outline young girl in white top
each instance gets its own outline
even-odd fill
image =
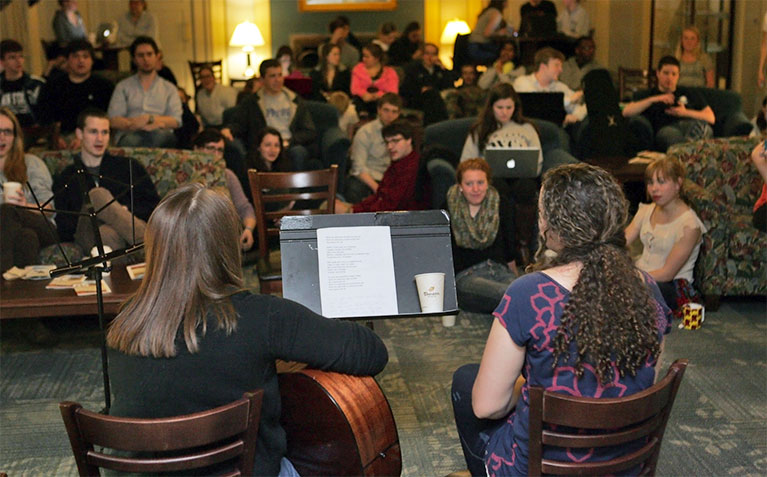
[[[678,159],[669,156],[650,163],[645,172],[648,196],[653,200],[651,204],[640,204],[637,213],[625,231],[627,244],[631,244],[639,237],[643,246],[643,252],[636,264],[638,268],[646,271],[656,280],[668,306],[677,314],[682,305],[697,298],[697,293],[692,287],[694,266],[699,252],[702,236],[707,230],[696,214],[683,200],[683,183],[686,171]]]

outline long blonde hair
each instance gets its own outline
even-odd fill
[[[162,200],[150,217],[145,232],[146,272],[138,291],[111,324],[106,338],[109,346],[130,355],[161,357],[174,357],[177,352],[174,342],[179,330],[183,329],[184,341],[190,354],[199,350],[198,335],[205,336],[209,311],[215,318],[217,326],[228,334],[236,329],[237,315],[229,297],[241,289],[243,283],[238,242],[240,231],[239,219],[230,198],[222,192],[206,188],[201,184],[196,183],[181,187],[170,193]]]
[[[0,107],[0,115],[4,116],[10,120],[13,126],[14,138],[13,142],[4,162],[3,167],[3,173],[8,181],[16,181],[26,186],[27,178],[27,170],[24,158],[23,133],[19,122],[14,113],[8,107]]]

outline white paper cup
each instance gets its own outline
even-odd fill
[[[425,313],[430,312],[439,312],[444,310],[444,273],[436,272],[432,273],[426,273],[415,275],[415,278],[421,311]]]
[[[442,318],[442,323],[444,327],[451,327],[455,325],[456,321],[456,316],[454,315],[443,315]]]
[[[18,193],[22,188],[22,184],[18,182],[12,181],[7,182],[3,183],[3,193],[5,202],[10,202],[9,198],[15,198],[18,194]]]

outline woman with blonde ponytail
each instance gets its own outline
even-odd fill
[[[607,171],[587,164],[558,166],[544,174],[539,200],[539,249],[528,273],[512,283],[494,313],[495,317],[480,365],[464,365],[454,374],[452,398],[459,435],[469,469],[475,475],[527,475],[529,413],[527,393],[531,385],[571,395],[607,398],[626,396],[650,387],[654,382],[663,335],[670,330],[670,313],[652,277],[636,268],[627,252],[624,228],[628,218],[627,203],[620,186]],[[604,460],[629,453],[640,447],[641,443],[632,442],[615,448],[588,450],[545,448],[543,458],[566,461]],[[526,382],[514,387],[520,374]]]

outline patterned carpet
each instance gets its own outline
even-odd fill
[[[767,310],[764,299],[726,301],[718,312],[709,312],[703,327],[698,331],[674,330],[667,341],[664,355],[666,363],[685,356],[690,362],[667,429],[658,470],[658,475],[767,475]],[[51,327],[60,340],[58,345],[49,347],[29,344],[25,337],[33,321],[1,321],[0,360],[0,469],[12,477],[22,475],[77,475],[57,405],[60,400],[77,400],[92,410],[103,407],[101,372],[95,319],[82,317],[49,321]],[[491,322],[489,316],[461,313],[454,328],[443,328],[439,319],[383,320],[375,322],[375,330],[385,340],[390,352],[390,363],[378,379],[392,406],[402,447],[405,476],[443,476],[465,467],[456,435],[449,398],[451,372],[461,364],[479,360]]]

